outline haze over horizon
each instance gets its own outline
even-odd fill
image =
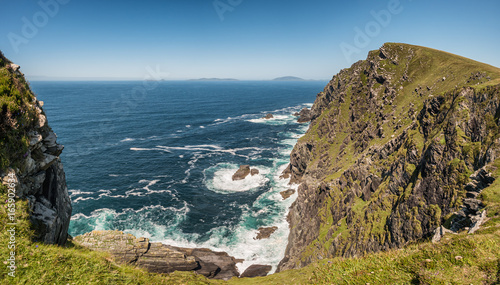
[[[500,19],[497,14],[500,9],[500,2],[491,0],[475,2],[461,0],[450,3],[405,0],[371,1],[317,1],[313,3],[295,0],[266,2],[261,0],[169,1],[108,1],[44,0],[36,1],[20,0],[3,3],[2,24],[0,28],[0,49],[7,58],[18,64],[29,79],[59,80],[64,79],[140,80],[145,78],[170,80],[204,78],[234,78],[242,80],[265,80],[285,76],[297,76],[305,79],[328,80],[341,69],[365,58],[368,51],[376,49],[386,42],[402,42],[446,51],[499,67],[500,59],[498,55]]]

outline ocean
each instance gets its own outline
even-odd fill
[[[237,81],[217,82],[183,81],[147,82],[135,81],[93,82],[53,82],[35,81],[30,83],[39,100],[43,101],[49,123],[58,136],[58,142],[66,146],[60,158],[63,162],[73,209],[69,232],[73,237],[94,230],[119,230],[159,242],[182,247],[203,247],[225,252],[245,262],[237,264],[241,273],[252,264],[271,265],[275,268],[284,255],[289,231],[285,216],[297,193],[285,201],[279,192],[298,186],[289,184],[289,180],[278,178],[289,162],[289,156],[297,139],[306,132],[309,124],[299,124],[292,114],[312,105],[316,95],[327,83],[322,81],[285,82],[263,81]],[[232,176],[243,163],[259,170],[260,174],[238,181],[232,181]],[[269,239],[255,240],[258,227],[279,227]],[[261,118],[271,112],[275,118],[267,120]]]

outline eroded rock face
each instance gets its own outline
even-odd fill
[[[35,240],[51,244],[65,245],[68,236],[67,232],[69,225],[72,209],[65,179],[65,173],[59,156],[64,147],[57,143],[57,137],[48,124],[42,108],[43,102],[37,100],[30,90],[18,65],[11,63],[6,66],[6,71],[11,73],[9,78],[21,94],[25,94],[23,101],[19,107],[25,109],[20,111],[28,115],[34,120],[32,124],[19,126],[6,124],[5,120],[10,121],[8,112],[1,112],[5,118],[0,118],[4,126],[11,130],[15,129],[26,136],[28,147],[27,152],[16,158],[16,169],[10,168],[0,172],[0,180],[6,183],[7,174],[15,175],[17,199],[27,199],[29,203],[31,218],[35,231]],[[9,62],[4,56],[0,53],[3,62]]]
[[[500,85],[479,89],[468,87],[454,89],[447,86],[454,77],[444,73],[429,81],[412,71],[426,72],[417,62],[439,60],[431,58],[422,58],[416,46],[389,44],[376,51],[370,52],[367,60],[358,62],[337,74],[318,96],[311,110],[311,126],[305,136],[298,141],[291,155],[290,164],[283,174],[283,178],[290,177],[292,183],[300,183],[297,200],[292,204],[289,214],[290,234],[285,256],[278,266],[278,271],[301,267],[319,259],[337,256],[360,256],[366,253],[404,246],[410,242],[432,237],[453,213],[459,219],[452,222],[459,227],[475,228],[486,214],[477,198],[480,188],[492,181],[482,170],[499,157],[500,147],[498,114],[500,114]]]
[[[137,238],[130,234],[126,234],[120,231],[94,231],[74,238],[75,243],[93,250],[107,252],[111,253],[117,262],[135,265],[155,273],[170,273],[176,271],[194,271],[209,278],[228,280],[235,276],[240,276],[236,266],[236,259],[223,252],[215,252],[208,249],[195,249],[175,247],[159,243],[150,242],[149,239],[143,237]]]
[[[72,210],[71,203],[66,185],[65,174],[61,161],[59,157],[64,147],[56,142],[56,135],[44,121],[44,125],[31,131],[29,142],[29,149],[22,159],[22,170],[15,170],[11,169],[6,173],[0,174],[4,180],[9,173],[13,173],[17,176],[16,190],[17,196],[21,199],[28,199],[31,212],[31,219],[35,229],[35,239],[45,243],[63,245],[65,244],[68,236],[67,232],[69,225]]]

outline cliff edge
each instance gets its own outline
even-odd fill
[[[64,147],[56,142],[57,136],[49,126],[43,108],[43,102],[37,100],[20,70],[19,66],[12,63],[0,53],[0,179],[4,185],[10,185],[8,177],[15,177],[15,185],[16,199],[27,200],[30,218],[35,235],[34,240],[50,244],[64,245],[67,241],[68,231],[72,208],[66,184],[63,166],[59,157]]]
[[[336,75],[318,96],[311,110],[312,121],[308,131],[297,143],[291,155],[291,163],[284,173],[291,176],[292,182],[300,183],[298,198],[291,207],[288,218],[291,230],[285,256],[277,271],[302,267],[317,260],[336,256],[353,257],[391,248],[399,248],[411,242],[429,238],[445,228],[453,231],[472,230],[484,220],[485,214],[482,203],[477,198],[481,190],[493,182],[490,172],[493,163],[500,155],[500,69],[452,54],[428,48],[404,44],[386,43],[378,50],[370,52],[366,60],[360,61]]]

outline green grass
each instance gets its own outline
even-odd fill
[[[34,108],[31,103],[34,96],[23,76],[11,72],[3,63],[9,63],[0,52],[0,59],[2,63],[0,66],[0,172],[8,167],[20,167],[20,158],[25,154],[28,149],[28,139],[27,132],[37,123],[37,117]]]

